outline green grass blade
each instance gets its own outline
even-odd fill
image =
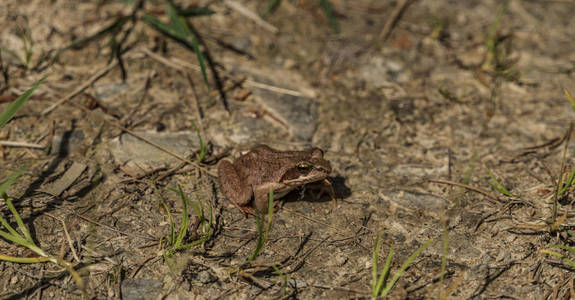
[[[187,207],[189,200],[185,194],[183,192],[180,185],[178,185],[178,191],[182,200],[182,222],[180,225],[174,246],[175,249],[180,249],[181,244],[187,232],[187,230],[189,223],[189,217],[187,211]]]
[[[564,183],[562,180],[563,177],[560,178],[561,182],[560,180],[559,186],[560,188],[557,193],[557,196],[561,196],[574,184],[575,178],[575,169],[574,169],[569,176],[569,178]]]
[[[488,185],[489,185],[495,190],[506,196],[511,197],[515,196],[512,193],[506,189],[505,186],[498,181],[495,176],[492,172],[488,167],[484,167],[486,168],[491,179],[491,181],[487,180],[485,180]]]
[[[281,0],[268,0],[268,4],[266,10],[263,15],[265,16],[269,16],[269,15],[274,13],[279,7],[281,3]]]
[[[182,16],[187,17],[192,17],[209,16],[215,14],[215,11],[212,10],[206,7],[189,7],[189,8],[181,10],[179,14]]]
[[[13,229],[8,231],[10,231],[10,233],[6,232],[7,231],[0,230],[0,236],[5,239],[17,244],[24,246],[27,244],[27,240],[25,239],[16,232],[12,232]]]
[[[568,90],[565,88],[564,87],[564,92],[567,98],[570,103],[573,110],[575,111],[575,100]]]
[[[17,263],[36,263],[51,262],[55,262],[55,258],[43,257],[27,257],[25,258],[21,257],[17,257],[5,255],[0,255],[0,260],[5,261],[7,261]]]
[[[31,236],[27,228],[24,224],[19,214],[15,208],[11,200],[9,199],[5,199],[6,203],[10,210],[13,215],[13,216],[17,223],[20,230],[23,234],[25,239],[30,243],[33,245],[35,245]]]
[[[327,0],[321,0],[321,5],[332,29],[335,33],[339,33],[339,24],[333,13],[333,8],[331,3]]]
[[[10,232],[8,233],[14,236],[19,236],[20,238],[20,233],[19,233],[8,223],[6,219],[4,219],[1,215],[0,218],[0,222],[4,228],[5,228]]]
[[[199,197],[196,194],[196,199],[197,205],[196,205],[199,209],[195,212],[198,214],[196,214],[198,218],[200,223],[205,223],[205,219],[204,208],[202,203]],[[191,202],[190,203],[191,205]]]
[[[166,13],[170,16],[171,24],[169,25],[152,16],[148,15],[142,16],[143,20],[154,27],[161,32],[166,34],[177,41],[184,44],[189,48],[193,50],[197,57],[206,86],[209,88],[209,83],[207,75],[207,71],[204,57],[200,49],[198,41],[187,25],[184,18],[178,14],[176,10],[171,5],[167,4],[166,7]]]
[[[174,243],[176,234],[175,233],[175,224],[172,216],[166,204],[162,201],[162,206],[163,208],[166,212],[168,216],[168,220],[170,225],[170,233],[168,236],[168,242],[169,244],[173,244]]]
[[[182,250],[186,249],[205,243],[211,237],[211,233],[210,235],[205,235],[203,236],[199,239],[191,242],[184,245],[182,245],[177,249]]]
[[[28,90],[20,96],[5,109],[0,115],[0,129],[4,127],[8,122],[16,113],[28,100],[32,95],[33,91],[45,80],[45,76],[37,82]]]
[[[176,238],[175,227],[175,223],[167,205],[160,196],[159,199],[160,202],[162,207],[166,213],[167,214],[170,227],[170,232],[167,238],[168,240],[167,242],[171,247],[174,243]],[[157,188],[157,187],[154,181],[154,188],[156,195],[160,195],[161,195]],[[169,189],[177,193],[177,190],[171,188]]]
[[[0,198],[5,197],[3,198],[7,198],[6,193],[7,189],[21,176],[25,169],[26,168],[21,168],[16,171],[15,171],[10,175],[8,179],[0,184]]]
[[[575,249],[564,245],[558,245],[556,244],[551,246],[553,247],[565,250],[573,254],[575,254]]]
[[[378,259],[379,255],[380,239],[380,235],[378,231],[376,238],[376,240],[372,258],[372,298],[376,298],[377,296],[377,292],[376,288],[378,279]]]
[[[192,34],[186,24],[185,19],[179,15],[174,7],[168,3],[165,6],[165,10],[170,19],[170,24],[169,26],[175,31],[177,36],[185,38],[187,38]]]
[[[422,251],[426,249],[434,240],[435,239],[431,238],[416,250],[400,267],[395,273],[390,282],[386,285],[381,294],[381,296],[385,297],[390,291],[396,282],[401,276],[403,273],[416,258],[420,255]]]
[[[207,71],[205,61],[203,54],[200,49],[198,41],[195,35],[191,34],[191,43],[194,51],[198,60],[204,81],[209,90],[210,87],[207,75]]]
[[[441,272],[440,283],[443,283],[443,281],[446,269],[447,263],[448,248],[449,240],[449,229],[448,227],[446,217],[442,218],[443,236],[442,250],[441,265]]]
[[[278,276],[280,276],[280,277],[282,281],[282,288],[281,286],[282,293],[282,297],[285,297],[287,293],[286,292],[287,282],[288,284],[288,279],[287,275],[282,272],[278,267],[276,264],[272,264],[272,267]]]
[[[565,262],[571,266],[573,268],[575,268],[575,262],[572,261],[572,260],[561,254],[550,250],[544,249],[543,249],[538,252],[554,256]]]
[[[273,219],[274,205],[274,197],[273,190],[270,186],[268,197],[268,216],[267,221],[268,219],[268,224],[265,233],[265,240],[267,241],[269,234],[269,233],[271,230],[272,223]]]
[[[11,174],[7,180],[0,184],[0,198],[6,198],[6,203],[14,215],[15,210],[13,207],[12,203],[8,198],[6,194],[7,189],[21,176],[25,169],[26,168],[21,168]],[[0,216],[0,222],[12,235],[16,236],[20,236],[20,232],[19,234],[4,218]],[[15,218],[17,215],[17,222],[21,221],[18,223],[19,227],[22,221],[16,211]],[[27,231],[26,229],[25,234],[26,236]]]
[[[386,261],[383,269],[378,279],[378,281],[376,287],[376,297],[380,295],[383,287],[383,285],[387,280],[391,266],[391,261],[393,256],[394,250],[393,251],[394,245],[393,243],[392,243],[388,254],[386,258]]]
[[[248,257],[248,261],[253,261],[262,251],[264,246],[267,241],[268,235],[271,228],[274,207],[273,204],[274,198],[273,194],[273,190],[270,186],[268,197],[268,226],[264,229],[265,220],[264,211],[257,212],[258,215],[256,219],[256,223],[258,236],[256,243],[256,247],[253,253]]]
[[[207,155],[207,150],[208,152],[207,146],[204,142],[201,134],[196,124],[192,120],[192,125],[199,139],[200,145],[200,149],[199,153],[196,154],[196,158],[197,162],[202,162],[206,155]]]

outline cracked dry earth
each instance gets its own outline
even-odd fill
[[[341,31],[335,34],[318,1],[282,1],[278,9],[264,19],[272,28],[255,22],[239,12],[238,5],[263,16],[265,1],[174,1],[183,8],[208,6],[213,15],[188,18],[211,60],[208,70],[210,89],[206,88],[194,53],[142,21],[145,13],[169,23],[163,4],[146,0],[138,10],[122,1],[5,1],[0,2],[1,109],[42,77],[48,77],[25,106],[0,133],[1,141],[23,141],[44,145],[43,149],[1,147],[0,182],[21,166],[27,166],[25,174],[8,191],[37,243],[48,253],[75,264],[90,298],[156,299],[223,298],[367,298],[371,296],[372,260],[377,233],[381,234],[379,269],[393,244],[391,274],[428,239],[435,239],[409,266],[388,295],[393,299],[456,298],[568,299],[573,295],[574,269],[557,258],[540,252],[546,248],[571,256],[553,245],[573,246],[572,191],[555,198],[558,178],[567,177],[575,167],[571,126],[575,113],[562,89],[575,91],[575,1],[406,1],[358,1],[330,0]],[[330,178],[338,202],[295,191],[283,199],[284,206],[273,216],[271,231],[261,254],[251,263],[245,262],[257,245],[256,218],[245,218],[221,193],[214,174],[219,160],[236,158],[241,151],[261,143],[283,150],[322,147],[333,168]],[[0,295],[1,299],[40,298],[82,298],[81,291],[69,274],[53,264],[21,264],[0,261]],[[171,217],[177,226],[181,221],[182,203],[174,189],[179,185],[192,200],[198,199],[213,211],[213,235],[207,242],[164,258]],[[33,256],[31,252],[7,240],[1,240],[0,255]],[[63,46],[95,34],[136,11],[134,18],[70,49]],[[202,141],[209,143],[207,157],[201,165],[184,163],[174,156],[194,161]],[[193,217],[185,241],[197,240],[203,233]],[[27,64],[22,32],[29,33],[34,47]],[[112,34],[122,50],[120,65],[111,41]],[[510,193],[506,195],[491,186],[498,182]],[[2,214],[10,219],[9,209],[2,205]]]

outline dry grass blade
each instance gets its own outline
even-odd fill
[[[0,141],[0,146],[9,147],[20,147],[36,149],[44,149],[46,146],[38,144],[24,142],[8,141]]]
[[[105,75],[111,70],[118,65],[118,61],[114,60],[109,64],[105,67],[100,70],[93,75],[86,81],[76,89],[70,93],[60,100],[53,104],[41,113],[44,117],[46,115],[63,103],[71,99],[82,92],[96,81]]]
[[[492,200],[499,201],[499,198],[486,191],[482,189],[465,184],[463,184],[456,182],[447,180],[439,179],[429,179],[430,182],[438,183],[443,184],[447,184],[462,187],[467,189],[473,191],[480,193],[486,196],[490,199]]]
[[[386,41],[387,39],[390,35],[393,28],[407,7],[409,3],[409,0],[400,0],[396,5],[395,9],[394,10],[379,35],[379,40],[382,41]]]
[[[257,24],[263,28],[275,34],[279,32],[279,30],[274,26],[267,22],[261,18],[256,14],[245,7],[241,4],[235,1],[229,0],[225,0],[224,3],[229,7],[248,18],[252,20]]]

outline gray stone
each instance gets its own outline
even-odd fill
[[[313,99],[305,97],[276,93],[262,89],[254,88],[253,91],[255,98],[264,108],[287,125],[291,133],[298,138],[310,142],[317,128],[318,111],[317,104]]]
[[[136,174],[140,174],[162,167],[170,166],[179,161],[177,158],[138,138],[130,134],[122,134],[121,136],[110,141],[108,148],[117,164],[121,165],[129,169]],[[196,133],[192,132],[165,133],[149,132],[137,132],[137,134],[162,146],[180,155],[185,157],[189,155],[199,148],[200,144]]]

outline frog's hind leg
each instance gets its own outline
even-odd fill
[[[249,205],[253,194],[251,187],[246,183],[244,179],[239,176],[233,165],[227,161],[221,161],[218,168],[218,172],[220,187],[225,197],[238,207],[244,214],[248,213],[253,214],[253,210]]]

